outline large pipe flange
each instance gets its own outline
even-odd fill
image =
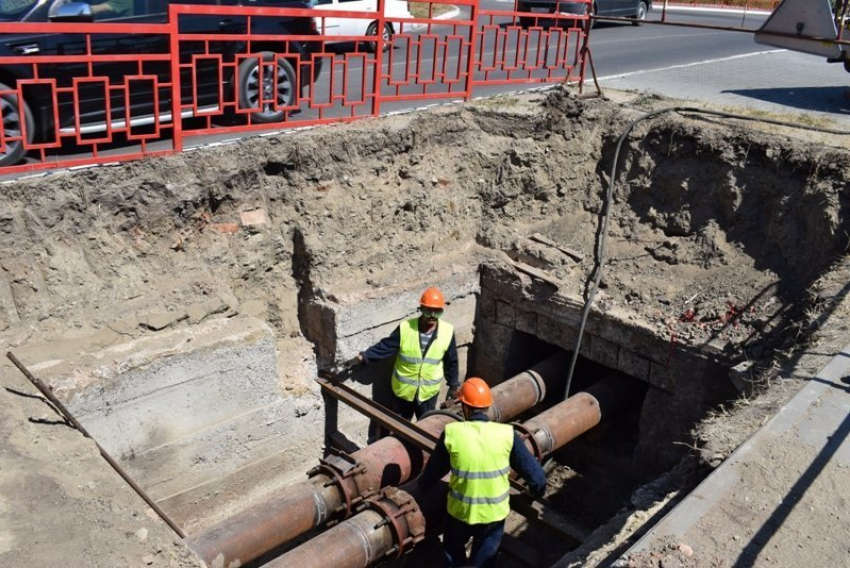
[[[347,518],[352,514],[356,505],[371,496],[358,490],[355,482],[346,482],[366,472],[366,467],[350,455],[343,452],[336,452],[324,458],[320,458],[320,465],[313,468],[307,473],[310,478],[323,474],[330,478],[324,485],[324,487],[336,486],[340,492],[342,504],[333,513],[340,514]]]
[[[513,428],[518,431],[521,439],[529,446],[532,453],[538,462],[542,463],[544,456],[544,450],[540,445],[534,435],[534,433],[523,425],[518,423],[512,423]]]
[[[424,539],[426,524],[425,518],[418,505],[411,495],[404,491],[394,487],[388,487],[381,490],[378,496],[369,499],[364,502],[366,508],[372,509],[382,515],[382,520],[374,526],[375,530],[388,526],[392,534],[394,545],[385,552],[386,557],[394,556],[398,558],[410,550],[419,542]]]

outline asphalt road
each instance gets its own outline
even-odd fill
[[[595,69],[603,88],[645,90],[669,96],[746,106],[788,108],[850,117],[844,86],[849,76],[839,66],[826,64],[821,58],[794,53],[756,44],[751,33],[678,26],[652,25],[634,26],[627,23],[599,22],[591,32],[590,42]],[[324,98],[330,91],[356,97],[371,80],[370,69],[363,70],[359,58],[349,60],[345,79],[342,65],[347,53],[345,46],[337,46],[332,82],[330,66],[326,66],[313,89]],[[668,21],[711,26],[758,28],[765,19],[763,15],[696,11],[669,10]],[[370,105],[337,105],[320,111],[306,108],[295,116],[300,120],[323,117],[352,117],[369,115]],[[224,133],[187,138],[184,145],[187,149],[226,142],[251,134]],[[462,97],[450,94],[449,98],[383,103],[381,113],[404,111]],[[392,50],[393,77],[400,80],[411,70],[405,62],[406,46],[400,45]],[[477,87],[474,93],[475,98],[536,87],[540,84]],[[433,45],[422,47],[420,74],[429,75],[434,57]],[[450,51],[437,58],[453,74],[465,61]],[[484,0],[482,9],[505,10],[512,8],[513,2]],[[399,94],[416,91],[413,87],[385,88],[384,93]],[[442,96],[450,88],[431,84],[428,93]],[[431,32],[437,35],[452,33],[451,23],[435,28]],[[491,57],[495,47],[492,38],[484,42],[484,53]],[[171,148],[170,140],[148,145],[150,150]],[[101,155],[127,153],[127,146],[105,150]],[[505,25],[509,18],[496,18],[493,23]],[[660,12],[656,9],[648,19],[659,20]],[[74,154],[66,152],[63,158],[74,158]],[[509,46],[517,40],[509,36]]]

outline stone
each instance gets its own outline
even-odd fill
[[[752,371],[754,363],[751,361],[744,361],[732,367],[729,371],[729,378],[735,388],[742,394],[748,394],[752,392],[753,388],[753,380]]]
[[[268,222],[267,216],[264,209],[257,209],[250,211],[245,211],[240,214],[240,220],[242,225],[246,227],[257,227],[266,225]]]
[[[138,318],[139,324],[154,331],[158,331],[169,327],[175,323],[187,318],[187,313],[183,310],[171,312],[158,312],[141,315]]]
[[[144,528],[140,528],[135,534],[135,535],[139,541],[139,542],[144,543],[147,541],[148,537],[148,529]]]
[[[227,312],[231,307],[222,299],[217,297],[198,304],[194,304],[186,307],[186,312],[190,323],[195,324],[200,322],[210,316]]]
[[[215,223],[208,226],[212,229],[220,233],[227,234],[235,233],[239,231],[239,226],[234,223]]]

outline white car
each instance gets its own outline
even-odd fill
[[[352,36],[377,35],[378,22],[367,18],[341,18],[328,17],[322,18],[318,16],[316,24],[321,35],[332,36]],[[315,0],[313,4],[316,9],[334,11],[377,12],[377,0]],[[385,0],[385,17],[394,19],[403,18],[412,18],[407,1],[397,0]],[[393,36],[397,31],[398,22],[386,21],[383,32],[384,48],[388,50]],[[367,42],[366,46],[368,50],[374,51],[377,43]],[[328,40],[330,44],[334,40]]]

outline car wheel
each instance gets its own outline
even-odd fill
[[[647,15],[647,6],[645,2],[642,1],[638,3],[637,10],[634,17],[632,24],[636,26],[642,25]]]
[[[590,15],[594,17],[597,16],[597,6],[596,2],[593,2]],[[590,18],[590,28],[592,29],[596,27],[597,23],[597,22],[594,18]]]
[[[27,143],[32,142],[35,128],[32,114],[25,100],[19,107],[16,96],[8,94],[0,97],[0,115],[2,115],[3,131],[6,138],[21,136],[23,124],[26,124]],[[27,151],[23,140],[7,141],[5,145],[5,151],[0,152],[0,167],[15,165],[23,158]],[[11,89],[4,84],[0,83],[0,90],[6,91]]]
[[[518,24],[520,27],[527,28],[536,25],[535,18],[531,17],[518,17]]]
[[[383,30],[383,50],[385,51],[389,49],[391,45],[393,36],[393,28],[389,23],[385,23]],[[366,31],[366,36],[376,36],[377,32],[378,22],[371,22]],[[370,52],[375,52],[377,48],[377,42],[373,42],[365,42],[366,49]]]
[[[270,52],[261,52],[258,57],[254,57],[244,60],[238,67],[239,105],[241,109],[260,109],[251,115],[255,122],[264,123],[280,122],[285,116],[285,111],[277,110],[281,107],[289,107],[294,105],[296,100],[296,75],[292,64],[286,59],[282,57],[277,57],[277,66],[273,64],[275,55]],[[277,87],[277,109],[271,102]],[[262,85],[260,81],[259,58],[262,58]],[[264,105],[260,108],[260,96],[261,92]]]

